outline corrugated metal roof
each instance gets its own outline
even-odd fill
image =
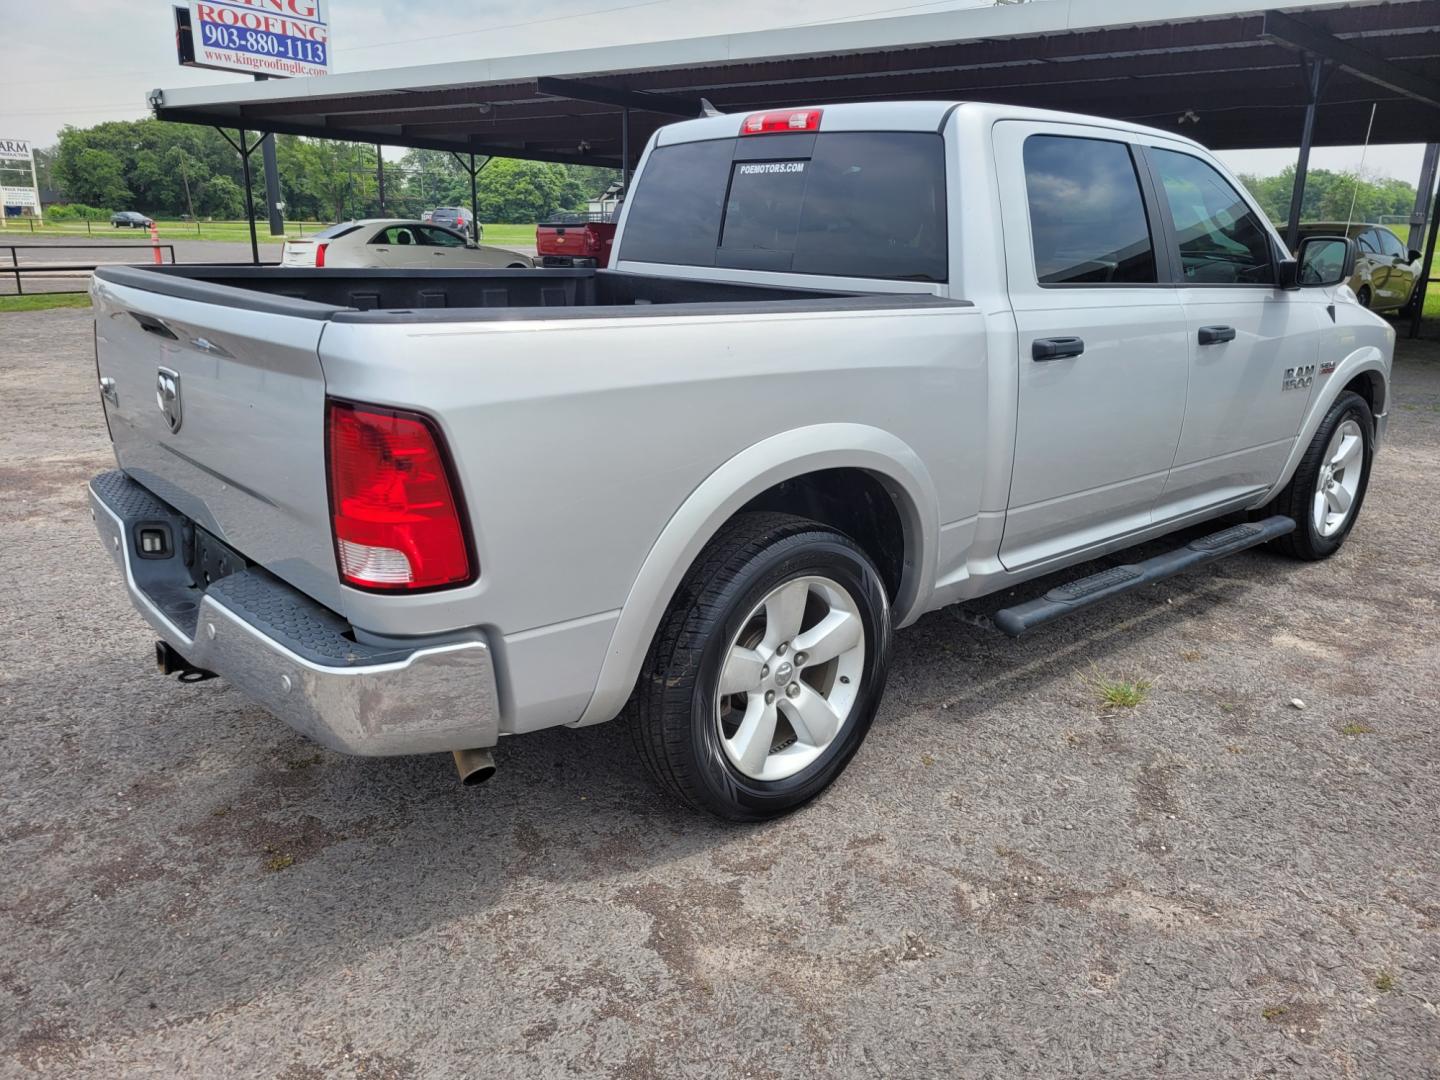
[[[621,163],[622,114],[629,106],[631,162],[655,129],[679,116],[698,114],[702,97],[724,112],[864,100],[965,99],[1066,110],[1129,120],[1182,133],[1218,149],[1283,145],[1297,142],[1307,93],[1297,48],[1266,34],[1265,9],[1248,0],[1038,0],[1032,3],[515,57],[504,57],[290,80],[158,91],[151,96],[159,118],[397,145],[603,165]],[[1364,77],[1341,65],[1326,77],[1315,143],[1350,144],[1362,142],[1375,103],[1375,143],[1440,141],[1440,110],[1416,99],[1413,81],[1440,84],[1440,0],[1314,1],[1281,9],[1381,66],[1390,80]]]

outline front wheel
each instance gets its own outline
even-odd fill
[[[661,623],[627,711],[635,747],[658,782],[687,804],[734,821],[757,821],[785,814],[818,795],[842,772],[863,741],[879,703],[888,671],[891,632],[888,594],[872,562],[851,539],[820,523],[784,514],[752,513],[739,516],[711,541],[684,580]]]
[[[1357,394],[1347,391],[1339,395],[1318,428],[1290,483],[1276,500],[1276,511],[1295,519],[1296,530],[1276,542],[1277,547],[1298,558],[1311,561],[1327,558],[1339,549],[1353,527],[1366,494],[1374,451],[1374,420],[1367,402]]]

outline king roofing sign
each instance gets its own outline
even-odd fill
[[[194,66],[284,77],[328,74],[330,65],[328,25],[321,0],[190,0],[188,6]]]

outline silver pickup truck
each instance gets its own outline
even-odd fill
[[[1172,550],[1071,581],[992,614],[991,624],[1012,636],[1088,604],[1263,542],[1309,561],[1332,555],[1354,525],[1386,422],[1394,331],[1348,291],[1353,242],[1312,236],[1293,260],[1243,187],[1202,146],[1167,133],[1101,119],[980,104],[908,103],[838,105],[699,119],[661,128],[648,145],[619,225],[613,269],[407,271],[210,267],[100,268],[93,283],[99,389],[119,465],[89,485],[95,521],[157,643],[160,668],[191,680],[218,674],[304,734],[333,749],[367,756],[451,751],[467,781],[488,777],[500,736],[628,718],[637,751],[661,784],[693,805],[732,819],[762,819],[797,807],[832,783],[859,748],[883,695],[893,627],[1183,528]]]

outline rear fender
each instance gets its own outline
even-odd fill
[[[932,588],[938,533],[938,502],[934,485],[922,461],[908,445],[888,432],[865,425],[836,423],[816,425],[777,434],[740,452],[708,476],[676,511],[648,553],[620,614],[591,700],[576,726],[605,722],[617,715],[629,697],[663,614],[686,572],[712,537],[747,502],[780,482],[824,469],[859,468],[874,474],[893,494],[906,530],[905,569],[895,607],[895,624],[901,625],[916,615]]]

